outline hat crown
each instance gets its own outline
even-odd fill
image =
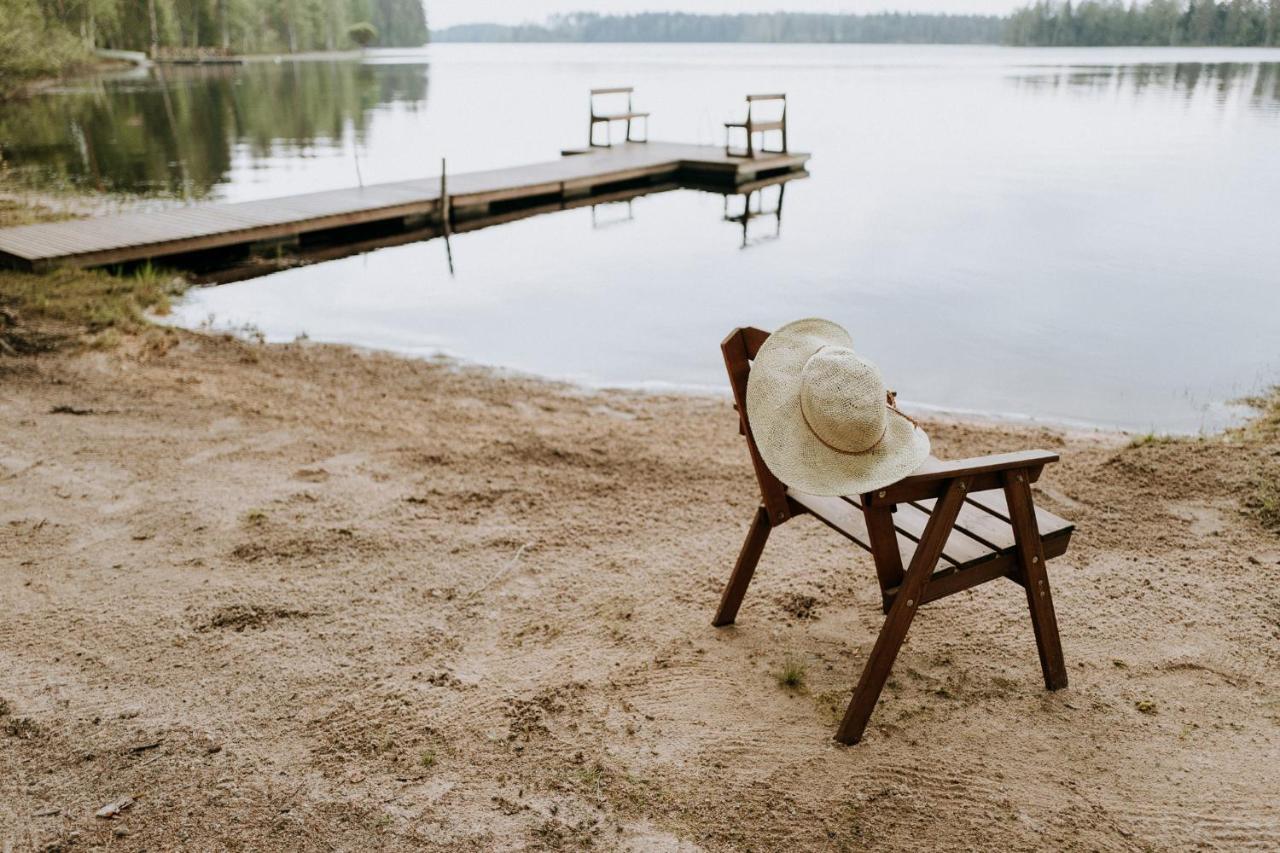
[[[804,418],[812,432],[831,448],[848,453],[862,453],[876,446],[884,436],[887,427],[886,392],[880,372],[874,364],[861,358],[849,346],[827,345],[817,350],[806,362],[801,373],[800,404]]]

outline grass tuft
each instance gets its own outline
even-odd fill
[[[789,656],[784,661],[782,667],[775,675],[776,681],[781,688],[792,690],[799,690],[804,687],[807,668],[806,664],[801,658]]]
[[[26,717],[9,717],[4,727],[5,735],[20,739],[32,739],[38,737],[41,733],[40,727],[33,719]]]
[[[1146,446],[1167,444],[1177,442],[1179,437],[1166,434],[1158,434],[1153,431],[1145,434],[1133,436],[1130,440],[1128,447],[1133,448],[1137,448]]]

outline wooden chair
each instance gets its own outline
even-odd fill
[[[771,474],[759,455],[746,415],[746,394],[750,363],[770,333],[754,328],[736,328],[721,346],[739,416],[740,430],[745,437],[762,498],[712,623],[718,627],[733,623],[771,529],[798,515],[810,514],[872,554],[887,617],[867,661],[835,739],[848,745],[859,742],[919,606],[1000,577],[1024,586],[1045,684],[1050,691],[1065,688],[1068,683],[1045,563],[1066,551],[1074,525],[1034,506],[1031,489],[1045,465],[1057,461],[1057,454],[1036,450],[949,461],[929,458],[916,473],[873,493],[844,497],[817,497],[788,488]]]
[[[626,141],[645,142],[648,137],[648,112],[635,111],[633,107],[633,98],[634,86],[591,89],[589,102],[590,108],[589,147],[612,147],[611,130],[613,122],[626,121]],[[620,112],[606,113],[597,112],[597,98],[600,97],[626,94],[626,108]],[[632,139],[632,122],[639,119],[644,119],[645,139]],[[602,123],[606,125],[606,141],[602,144],[595,142],[595,126]]]
[[[754,137],[756,133],[763,133],[776,130],[781,132],[781,149],[767,149],[763,135],[761,139],[760,153],[784,153],[788,151],[787,132],[786,94],[756,94],[746,96],[748,108],[746,120],[738,122],[725,122],[726,140],[725,151],[727,156],[742,156],[753,158],[757,151],[754,145]],[[780,118],[764,120],[755,117],[755,104],[770,101],[782,101],[782,112]],[[733,129],[744,129],[746,133],[746,145],[745,152],[735,154],[731,146],[731,137]]]

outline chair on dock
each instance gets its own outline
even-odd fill
[[[774,477],[762,460],[746,416],[747,385],[752,361],[770,333],[754,328],[738,328],[721,345],[739,417],[762,497],[712,624],[718,627],[733,623],[771,530],[793,517],[808,513],[872,554],[886,618],[836,735],[836,741],[850,745],[860,740],[918,607],[994,579],[1007,578],[1025,588],[1045,685],[1050,691],[1067,687],[1067,677],[1045,564],[1066,551],[1074,525],[1033,505],[1031,488],[1045,465],[1057,461],[1057,454],[1036,450],[941,462],[931,456],[914,474],[873,493],[840,497],[818,497],[793,490]]]
[[[787,119],[785,94],[757,94],[746,96],[747,107],[747,116],[744,121],[732,122],[725,122],[726,138],[725,151],[727,156],[754,157],[757,153],[787,153]],[[781,100],[783,109],[779,118],[765,119],[756,118],[756,103]],[[746,134],[746,144],[745,151],[733,152],[731,137],[734,129],[744,129]],[[766,145],[766,138],[762,135],[770,131],[781,131],[781,147],[777,149],[769,149]],[[756,133],[762,134],[760,149],[755,148],[754,139]]]
[[[590,108],[589,147],[612,147],[611,129],[614,122],[626,121],[626,142],[645,142],[648,138],[648,121],[649,113],[634,110],[633,103],[634,87],[614,87],[610,88],[599,88],[590,90],[589,104]],[[597,112],[597,98],[612,96],[626,95],[626,108],[618,112]],[[644,139],[632,139],[632,123],[640,119],[644,120]],[[597,124],[604,124],[606,128],[606,141],[602,144],[595,142],[595,128]]]

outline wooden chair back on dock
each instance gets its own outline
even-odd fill
[[[758,153],[788,153],[786,94],[755,94],[746,96],[747,114],[745,121],[725,122],[726,140],[725,150],[727,156],[738,156],[753,157]],[[780,116],[776,118],[762,119],[756,116],[756,106],[759,102],[782,101],[782,110]],[[735,129],[745,129],[746,143],[745,151],[733,152],[731,135]],[[777,149],[768,149],[764,134],[770,131],[780,131],[781,147]],[[754,138],[757,133],[762,134],[760,148],[755,147]]]
[[[589,102],[590,115],[589,134],[589,147],[608,147],[612,145],[611,130],[613,122],[626,121],[626,142],[642,142],[648,140],[648,112],[636,111],[633,104],[634,87],[591,88]],[[611,112],[600,112],[597,108],[597,98],[626,95],[626,108]],[[644,139],[632,139],[632,123],[640,119],[644,119]],[[606,142],[597,144],[595,129],[598,124],[604,124],[606,131]]]
[[[736,328],[721,346],[744,436],[762,497],[713,621],[716,627],[733,624],[771,529],[798,515],[810,514],[872,555],[887,616],[835,737],[847,745],[860,740],[918,607],[997,578],[1005,578],[1025,588],[1045,685],[1050,691],[1067,687],[1067,677],[1045,563],[1066,551],[1074,525],[1034,506],[1031,488],[1045,466],[1058,460],[1056,453],[1037,450],[950,461],[929,458],[916,473],[873,493],[843,497],[819,497],[792,490],[772,475],[759,454],[746,415],[746,394],[751,362],[770,333],[754,328]]]

